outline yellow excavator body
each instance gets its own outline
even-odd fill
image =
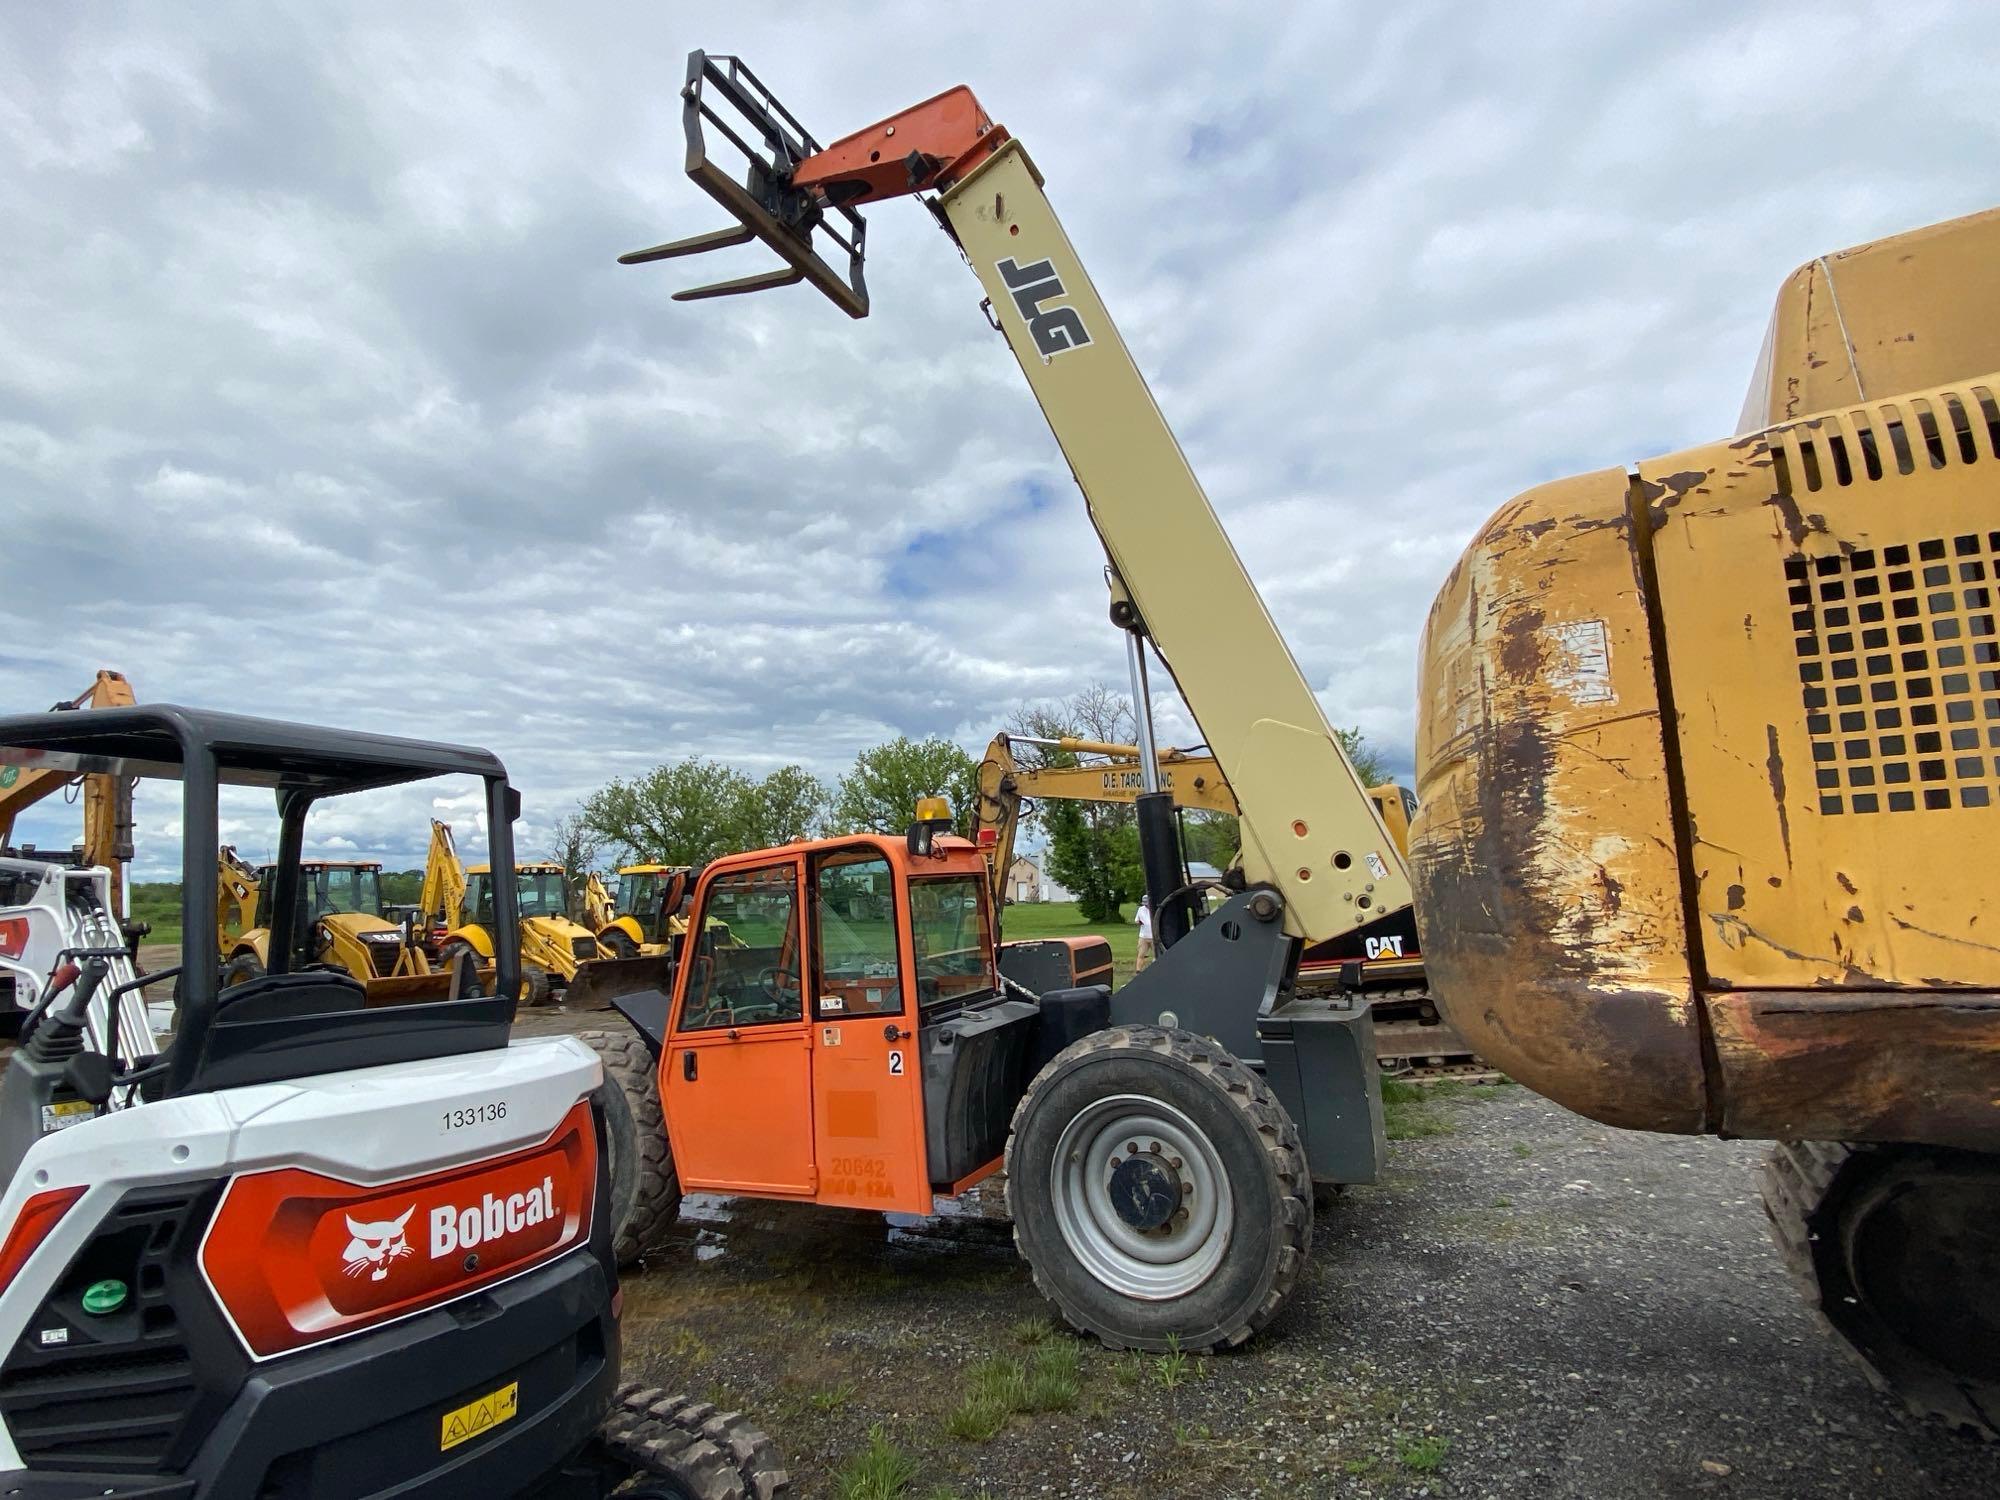
[[[369,987],[371,1001],[432,989],[431,984],[403,985],[400,981],[427,980],[433,972],[421,947],[402,926],[379,915],[379,863],[360,861],[310,861],[301,864],[302,899],[308,918],[306,945],[295,961],[330,965]],[[243,860],[232,845],[219,849],[217,941],[226,984],[237,983],[269,969],[270,915],[262,906],[266,875]]]
[[[1414,862],[1424,949],[1444,1010],[1482,1055],[1540,1092],[1614,1125],[1773,1138],[1905,1141],[1993,1149],[2000,1141],[2000,948],[1984,932],[2000,915],[2000,874],[1965,855],[2000,825],[2000,658],[1991,590],[2000,555],[1994,500],[2000,445],[2000,213],[1988,213],[1816,260],[1786,280],[1746,410],[1769,424],[1670,456],[1541,485],[1501,508],[1469,547],[1436,599],[1424,641]]]

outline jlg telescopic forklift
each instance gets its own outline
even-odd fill
[[[1991,856],[2000,813],[2000,212],[1991,211],[1812,260],[1783,284],[1737,435],[1679,453],[1546,484],[1504,505],[1468,547],[1436,599],[1425,635],[1413,857],[1428,966],[1447,1013],[1478,1051],[1519,1081],[1592,1118],[1631,1128],[1776,1140],[1764,1198],[1785,1255],[1813,1301],[1883,1382],[1919,1411],[2000,1436],[2000,875]]]
[[[970,923],[990,923],[990,882],[977,846],[939,836],[812,845],[710,865],[696,893],[692,933],[711,901],[760,899],[734,882],[763,871],[799,915],[771,922],[755,973],[691,945],[650,1022],[668,1134],[687,1183],[869,1206],[920,1206],[1006,1160],[1008,1206],[1038,1283],[1073,1323],[1119,1345],[1205,1349],[1242,1341],[1276,1314],[1294,1286],[1309,1245],[1314,1182],[1373,1181],[1383,1156],[1380,1096],[1367,1008],[1355,995],[1299,993],[1295,979],[1304,944],[1351,931],[1410,902],[1402,859],[1253,587],[1058,224],[1025,151],[959,87],[823,148],[738,60],[693,53],[682,92],[688,175],[736,217],[740,226],[622,257],[632,264],[761,240],[786,266],[677,296],[697,299],[809,281],[855,318],[865,315],[863,203],[922,192],[987,288],[991,322],[1008,339],[1070,462],[1113,565],[1114,620],[1127,630],[1145,790],[1136,805],[1160,959],[1113,995],[1096,986],[1041,995],[1000,973]],[[1206,920],[1192,924],[1170,793],[1159,789],[1146,679],[1149,638],[1169,663],[1241,808],[1240,887]],[[862,868],[896,938],[849,947],[850,871]],[[708,156],[707,127],[746,157],[740,175]],[[959,927],[945,929],[938,884],[956,879]],[[654,1098],[637,1093],[634,1112],[652,1150]],[[821,238],[847,259],[843,273],[817,253]]]
[[[464,968],[435,976],[433,994],[385,1008],[345,973],[292,967],[299,857],[307,813],[320,800],[451,774],[483,782],[496,870],[509,872],[515,799],[499,761],[482,751],[161,706],[0,718],[0,768],[181,781],[184,914],[182,966],[151,979],[181,979],[180,1030],[162,1053],[130,1059],[119,1040],[121,948],[72,948],[57,955],[0,1085],[0,1493],[46,1500],[360,1497],[740,1497],[778,1494],[786,1482],[769,1444],[732,1414],[619,1386],[618,1296],[606,1203],[617,1176],[592,1102],[602,1076],[594,1055],[570,1038],[509,1039],[513,1001],[463,994]],[[219,786],[271,788],[280,816],[270,970],[222,988],[213,945]],[[518,978],[511,880],[498,883],[501,994]]]
[[[1406,907],[1305,949],[1297,980],[1302,993],[1325,989],[1361,996],[1370,1009],[1376,1059],[1385,1072],[1417,1082],[1491,1074],[1443,1017],[1428,989],[1412,908]],[[1130,805],[1146,792],[1136,746],[1066,737],[1048,740],[1002,733],[991,742],[978,769],[977,829],[992,866],[996,892],[1000,892],[1010,865],[1025,804],[1037,800],[1105,802]],[[1160,750],[1159,786],[1172,795],[1175,808],[1241,815],[1235,798],[1214,757],[1173,749]],[[1413,798],[1406,788],[1384,783],[1366,789],[1396,849],[1405,856]],[[1032,746],[1049,759],[1025,767],[1016,761],[1014,746]]]

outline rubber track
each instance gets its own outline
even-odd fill
[[[1279,1246],[1274,1284],[1257,1309],[1246,1319],[1210,1344],[1184,1346],[1189,1352],[1208,1353],[1242,1344],[1268,1323],[1288,1301],[1306,1261],[1312,1229],[1312,1190],[1303,1147],[1294,1124],[1261,1078],[1230,1053],[1190,1033],[1147,1026],[1118,1026],[1096,1033],[1073,1044],[1062,1056],[1075,1057],[1087,1052],[1137,1049],[1175,1058],[1209,1079],[1222,1097],[1248,1117],[1277,1175],[1281,1194],[1278,1222],[1273,1227]],[[1007,1173],[1008,1213],[1015,1222],[1014,1237],[1017,1253],[1029,1263],[1034,1284],[1047,1301],[1062,1309],[1053,1285],[1029,1258],[1018,1225],[1020,1216],[1014,1202],[1013,1150],[1022,1121],[1034,1106],[1053,1068],[1047,1068],[1023,1096],[1012,1117],[1003,1165]],[[1073,1328],[1113,1349],[1136,1347],[1102,1335],[1077,1322],[1063,1308],[1065,1319]]]
[[[1814,1257],[1810,1221],[1829,1194],[1838,1175],[1854,1155],[1856,1147],[1833,1142],[1790,1142],[1777,1144],[1762,1169],[1761,1198],[1785,1266],[1818,1319],[1863,1370],[1871,1384],[1915,1413],[1990,1442],[2000,1439],[2000,1425],[1982,1407],[1976,1396],[1955,1382],[1940,1378],[1927,1387],[1893,1383],[1844,1332],[1838,1320],[1828,1315]]]
[[[637,1470],[637,1478],[672,1478],[702,1500],[773,1500],[791,1494],[790,1477],[773,1441],[740,1412],[720,1412],[711,1404],[630,1383],[620,1387],[601,1431],[602,1444],[617,1458]]]
[[[636,1031],[603,1029],[579,1033],[579,1037],[598,1054],[606,1073],[606,1085],[623,1088],[628,1080],[635,1086],[624,1090],[637,1134],[634,1144],[638,1181],[631,1217],[614,1235],[613,1257],[620,1268],[627,1268],[658,1248],[677,1220],[681,1193],[658,1091],[655,1058]]]

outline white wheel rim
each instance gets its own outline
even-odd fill
[[[1121,1094],[1094,1101],[1076,1114],[1061,1132],[1051,1166],[1051,1194],[1057,1225],[1065,1243],[1090,1276],[1117,1293],[1141,1300],[1165,1300],[1186,1295],[1208,1282],[1224,1259],[1233,1230],[1233,1212],[1221,1159],[1206,1134],[1186,1114],[1159,1099]],[[1118,1214],[1110,1188],[1112,1170],[1121,1159],[1140,1154],[1152,1157],[1179,1184],[1179,1207],[1164,1227],[1140,1230]]]

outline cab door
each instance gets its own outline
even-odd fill
[[[804,1002],[800,860],[784,859],[714,874],[699,893],[661,1064],[661,1090],[675,1164],[685,1187],[767,1196],[807,1195],[814,1192],[812,1059]]]
[[[815,854],[809,870],[813,900],[813,1112],[819,1155],[819,1201],[834,1205],[929,1214],[933,1207],[924,1141],[921,1066],[916,1040],[914,996],[909,984],[902,879],[891,858],[880,845],[864,844]]]

